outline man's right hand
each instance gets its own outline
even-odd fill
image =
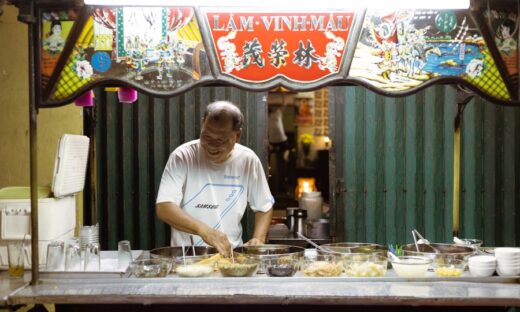
[[[217,249],[219,253],[228,258],[231,254],[232,246],[226,234],[222,232],[208,227],[200,234],[201,238],[208,244],[213,247]]]

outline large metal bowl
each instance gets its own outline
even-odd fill
[[[338,243],[324,244],[316,251],[320,254],[335,254],[339,255],[350,254],[366,254],[375,253],[380,254],[386,257],[386,254],[388,250],[386,246],[382,245],[371,243],[345,242]]]
[[[471,247],[452,244],[431,243],[429,244],[418,244],[419,251],[418,252],[415,244],[407,244],[402,247],[404,255],[407,256],[421,256],[431,258],[433,262],[432,267],[436,264],[434,263],[440,264],[445,263],[451,259],[458,259],[462,260],[466,263],[470,257],[476,253],[475,249]]]
[[[174,247],[163,247],[150,250],[150,254],[152,258],[171,258],[175,259],[183,256],[211,256],[216,254],[219,252],[215,248],[211,247],[203,246],[185,246],[183,254],[183,247],[179,246]]]
[[[372,262],[372,263],[381,257],[385,259],[387,258],[388,247],[382,245],[371,243],[345,242],[325,244],[320,246],[321,248],[317,249],[318,254],[333,255],[338,256],[341,260],[346,271],[348,271],[353,264],[361,262]]]
[[[260,265],[257,273],[265,273],[268,260],[274,260],[278,259],[283,262],[285,260],[294,260],[301,261],[304,257],[305,249],[301,247],[296,246],[273,244],[265,244],[267,245],[247,246],[243,246],[235,248],[234,251],[236,254],[240,254],[256,258],[259,260]]]

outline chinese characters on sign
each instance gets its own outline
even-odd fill
[[[291,80],[301,82],[311,82],[339,72],[346,49],[346,45],[354,17],[354,13],[345,12],[337,13],[297,13],[293,12],[275,13],[243,12],[206,12],[205,17],[218,58],[221,73],[250,82],[263,82],[278,76],[283,76]]]

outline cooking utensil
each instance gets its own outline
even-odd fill
[[[414,241],[415,246],[417,251],[419,252],[419,248],[418,246],[419,244],[423,244],[427,245],[432,248],[432,250],[436,253],[440,253],[440,251],[431,245],[429,241],[422,236],[416,229],[412,229],[412,234]],[[421,238],[420,239],[418,242],[417,237]]]
[[[330,252],[334,253],[333,251],[329,250],[326,248],[324,248],[319,245],[315,243],[310,239],[305,236],[299,232],[296,232],[296,233],[299,237],[303,239],[308,243],[316,248],[316,249],[321,250],[325,252],[332,253]]]

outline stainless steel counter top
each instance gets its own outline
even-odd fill
[[[520,306],[520,278],[452,279],[435,279],[425,278],[412,281],[390,276],[382,278],[314,277],[299,276],[283,278],[276,278],[259,275],[248,278],[223,278],[217,274],[207,278],[181,278],[173,275],[166,278],[152,279],[122,278],[111,275],[103,276],[99,273],[69,274],[47,274],[43,273],[40,285],[22,287],[8,298],[9,305],[42,303],[71,304],[112,304],[116,303],[135,304],[265,304],[360,305],[459,306]]]

